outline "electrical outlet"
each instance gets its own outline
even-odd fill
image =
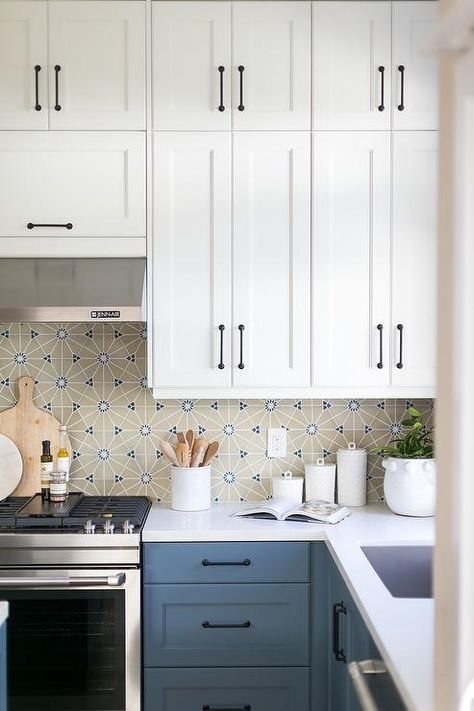
[[[267,431],[267,449],[268,457],[285,457],[287,453],[287,430],[283,427],[278,428],[269,428]]]

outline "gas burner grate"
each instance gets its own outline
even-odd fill
[[[69,525],[80,524],[87,520],[91,520],[98,523],[102,521],[102,514],[107,513],[112,514],[112,521],[116,524],[120,524],[127,520],[137,527],[143,524],[147,514],[151,505],[147,497],[141,496],[129,496],[125,497],[117,496],[85,496],[77,505],[65,521]]]
[[[21,508],[28,502],[30,497],[11,496],[0,502],[0,529],[14,528],[16,524],[16,517]]]

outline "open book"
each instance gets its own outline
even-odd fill
[[[328,523],[335,524],[351,514],[351,510],[346,507],[342,507],[336,504],[318,500],[311,500],[301,505],[296,505],[285,500],[281,499],[272,499],[263,503],[243,508],[232,514],[232,516],[254,518],[270,519],[282,521],[294,521]]]

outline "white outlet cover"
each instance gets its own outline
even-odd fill
[[[267,432],[267,449],[268,457],[285,457],[287,453],[287,430],[283,427],[278,428],[269,428]]]

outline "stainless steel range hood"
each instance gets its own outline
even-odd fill
[[[22,258],[1,258],[0,263],[0,322],[32,322],[145,321],[145,258],[40,258],[36,259]]]

